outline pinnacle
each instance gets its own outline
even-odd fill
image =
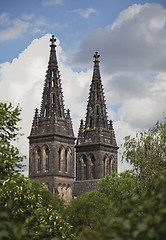
[[[95,58],[94,63],[97,64],[100,62],[100,61],[97,59],[101,56],[97,54],[99,53],[96,51],[93,57]]]
[[[56,37],[55,39],[53,34],[51,39],[50,37],[51,46],[50,44],[50,47],[55,46],[56,47],[55,43],[56,41]]]
[[[50,43],[51,50],[50,48],[50,53],[48,65],[48,68],[46,72],[46,77],[44,86],[43,93],[41,108],[41,116],[44,117],[49,117],[54,115],[54,114],[58,117],[63,118],[65,117],[64,108],[63,97],[63,93],[62,89],[60,76],[58,68],[58,64],[57,59],[55,46],[56,39],[53,34],[50,39],[51,45]]]
[[[98,60],[100,56],[99,54],[98,56],[98,52],[95,52],[94,56],[93,57],[95,58],[94,63],[93,78],[93,80],[95,80],[99,81],[100,79],[100,75],[99,62],[101,61]]]

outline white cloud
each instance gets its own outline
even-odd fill
[[[36,107],[40,108],[42,93],[49,56],[49,40],[51,36],[50,34],[47,34],[41,38],[33,40],[31,44],[16,58],[10,63],[6,62],[0,65],[0,95],[2,101],[10,101],[16,106],[19,102],[22,109],[21,117],[22,119],[21,124],[23,133],[25,134],[21,139],[19,143],[19,149],[24,155],[28,156],[28,143],[27,136],[29,135],[34,114],[34,110]],[[84,118],[86,109],[86,101],[88,97],[88,90],[92,73],[91,71],[77,73],[73,72],[70,66],[66,64],[66,56],[60,45],[58,38],[56,43],[57,47],[57,53],[59,68],[61,76],[65,107],[70,109],[74,127],[75,135],[77,135],[80,119]],[[28,157],[25,164],[28,166]],[[80,96],[83,96],[84,100],[83,102]],[[86,87],[86,94],[83,92]]]
[[[12,39],[16,39],[23,36],[23,32],[24,34],[27,30],[29,26],[29,23],[21,20],[20,19],[16,19],[12,21],[7,20],[7,19],[3,21],[7,21],[8,25],[9,25],[9,21],[10,22],[10,26],[6,29],[2,30],[0,30],[0,40],[1,42],[4,41]]]
[[[122,146],[124,137],[130,135],[131,137],[135,137],[135,133],[140,129],[132,128],[130,125],[130,124],[124,121],[121,120],[119,121],[114,122],[114,129],[116,134],[117,144],[119,146],[118,155],[118,172],[121,172],[127,169],[132,169],[131,165],[128,163],[124,161],[123,162],[123,163],[121,162],[122,158],[123,150]]]
[[[123,16],[112,25],[108,25],[105,29],[97,29],[92,32],[89,32],[80,43],[79,50],[75,56],[74,60],[74,65],[86,67],[89,62],[89,52],[91,55],[94,51],[98,50],[100,54],[105,57],[102,60],[104,68],[104,71],[111,73],[116,72],[147,72],[152,71],[154,72],[163,70],[165,72],[166,60],[165,55],[163,49],[166,49],[166,30],[165,26],[166,18],[166,11],[163,7],[158,4],[146,4],[139,8],[139,11],[134,11],[133,9],[138,7],[136,3],[132,8],[133,11],[132,17],[128,17],[131,15],[131,10],[130,8],[123,11]],[[118,24],[118,27],[111,28],[117,24]]]
[[[22,131],[25,135],[21,139],[19,143],[19,147],[20,151],[28,157],[28,143],[27,136],[29,135],[34,111],[35,107],[40,104],[42,90],[44,82],[44,78],[48,59],[49,50],[48,43],[50,36],[51,35],[47,35],[40,39],[36,39],[16,58],[10,63],[7,62],[0,65],[0,95],[2,101],[11,101],[15,106],[19,103],[22,109],[21,116],[22,120],[20,125],[22,126]],[[25,163],[28,165],[28,158]]]
[[[35,18],[35,14],[34,13],[30,14],[25,14],[24,12],[21,16],[22,19],[28,21],[29,21]]]
[[[130,134],[134,136],[135,131],[144,128],[151,127],[156,121],[162,117],[163,113],[166,109],[165,105],[166,99],[166,56],[165,52],[166,46],[166,30],[164,27],[166,14],[164,9],[158,4],[148,4],[140,6],[135,4],[121,13],[113,25],[108,27],[104,30],[100,29],[90,33],[84,38],[80,45],[80,48],[72,64],[69,61],[66,54],[60,46],[58,39],[57,42],[57,54],[59,65],[60,74],[62,75],[62,86],[64,94],[64,99],[66,108],[70,108],[76,137],[81,117],[85,119],[86,107],[90,83],[92,78],[93,54],[97,49],[101,55],[100,62],[101,74],[104,86],[109,116],[114,120],[114,124],[118,145],[121,145],[123,137]],[[39,39],[35,39],[12,63],[3,63],[0,67],[0,91],[1,99],[12,101],[15,105],[20,101],[22,108],[22,124],[25,135],[21,141],[20,149],[24,154],[28,155],[28,143],[26,138],[29,134],[35,108],[40,106],[42,92],[47,65],[49,52],[49,41],[50,35],[48,34]],[[85,72],[78,73],[73,71],[72,67],[78,65],[82,67],[87,66],[87,62],[90,62],[90,69]],[[124,165],[119,164],[119,170],[122,171],[128,165]]]
[[[1,14],[0,17],[0,24],[1,26],[5,26],[9,24],[10,24],[9,17],[8,19],[8,14],[9,13],[5,12]]]
[[[63,3],[64,5],[63,0],[44,0],[43,3],[44,6],[57,5],[63,5]]]
[[[87,8],[86,10],[80,9],[76,9],[71,12],[75,12],[79,14],[83,17],[87,19],[91,16],[90,15],[95,13],[96,15],[98,13],[96,9],[92,8]]]
[[[121,12],[119,16],[112,26],[108,26],[104,29],[98,29],[86,35],[82,41],[81,41],[77,52],[73,58],[73,66],[89,66],[89,61],[93,53],[97,50],[101,56],[101,66],[102,76],[105,88],[106,96],[106,100],[112,103],[112,105],[118,106],[115,116],[119,116],[120,121],[127,122],[132,128],[145,128],[150,127],[159,119],[165,110],[166,94],[165,95],[166,81],[166,56],[165,52],[166,46],[166,30],[165,26],[166,20],[166,11],[160,4],[149,4],[141,5],[135,4]],[[108,109],[111,107],[108,104]]]
[[[22,37],[26,34],[28,33],[33,34],[40,33],[44,34],[48,29],[54,29],[55,31],[55,28],[59,27],[59,24],[55,22],[53,22],[50,24],[49,20],[44,17],[36,15],[35,13],[30,14],[32,15],[22,14],[20,18],[12,19],[9,18],[8,13],[5,12],[0,15],[0,25],[2,25],[2,30],[0,30],[0,42],[2,42],[8,40],[17,39]]]
[[[112,30],[117,27],[120,26],[128,21],[131,21],[131,19],[135,18],[137,14],[139,14],[141,10],[144,7],[140,4],[133,4],[133,5],[129,7],[120,13],[116,21],[112,24],[111,28]]]

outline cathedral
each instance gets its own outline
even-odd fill
[[[81,118],[77,139],[74,135],[71,117],[69,109],[65,110],[62,88],[56,53],[56,40],[53,35],[50,41],[50,53],[48,65],[45,78],[40,111],[36,108],[29,138],[29,177],[47,185],[52,194],[58,193],[61,198],[68,202],[73,198],[77,198],[84,193],[93,190],[97,188],[98,180],[104,178],[107,174],[111,175],[112,173],[117,172],[117,157],[118,147],[116,141],[112,120],[108,121],[107,116],[103,85],[102,84],[99,65],[99,56],[97,51],[94,56],[94,66],[88,101],[85,121]]]

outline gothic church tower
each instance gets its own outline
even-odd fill
[[[30,178],[35,179],[39,181],[47,184],[49,190],[53,193],[58,192],[61,198],[68,202],[72,198],[74,185],[74,141],[75,141],[69,109],[65,111],[60,77],[57,60],[55,46],[56,48],[55,42],[56,40],[53,35],[50,40],[51,42],[51,46],[50,55],[46,74],[40,112],[36,109],[32,126],[31,132],[29,137],[29,174]]]
[[[89,180],[91,180],[104,178],[107,174],[112,174],[113,172],[117,172],[117,152],[118,148],[115,137],[112,120],[108,122],[107,117],[103,86],[101,80],[99,65],[99,56],[97,51],[94,56],[94,66],[93,73],[88,102],[85,123],[82,119],[81,121],[77,140],[76,149],[76,177],[77,181],[89,182],[93,182]],[[90,188],[85,184],[83,184],[86,189]]]

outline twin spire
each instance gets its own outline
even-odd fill
[[[52,34],[50,48],[50,54],[43,91],[41,107],[39,115],[37,108],[36,110],[33,122],[33,128],[35,128],[49,118],[52,123],[58,122],[59,128],[65,129],[66,127],[70,129],[70,134],[74,136],[72,129],[72,124],[69,110],[65,111],[64,105],[63,94],[61,84],[60,74],[59,73],[55,46],[56,40]],[[78,139],[81,139],[86,142],[86,132],[90,130],[95,132],[95,139],[101,139],[101,135],[105,136],[105,134],[110,136],[112,140],[110,141],[116,145],[116,142],[112,139],[115,139],[112,121],[108,124],[107,116],[105,99],[103,87],[101,80],[99,65],[99,56],[97,51],[94,55],[94,66],[92,80],[90,87],[89,97],[88,101],[85,125],[83,120],[81,120],[80,128],[78,135]],[[104,129],[104,135],[102,133],[103,129]]]
[[[114,146],[117,146],[113,127],[112,120],[108,123],[105,100],[104,91],[101,79],[99,65],[99,60],[100,54],[99,56],[97,51],[94,56],[94,66],[92,80],[90,87],[88,103],[87,107],[87,111],[85,121],[85,125],[83,119],[81,119],[80,126],[78,134],[77,142],[77,146],[81,145],[92,144],[96,144],[100,143],[105,144],[110,144]]]
[[[40,116],[45,117],[50,117],[55,115],[55,116],[63,119],[65,116],[64,103],[63,98],[63,94],[61,84],[60,73],[59,75],[58,64],[56,55],[55,44],[56,40],[53,34],[51,40],[50,38],[51,43],[50,47],[51,47],[50,51],[50,55],[48,65],[48,70],[47,68],[45,83],[43,93]]]
[[[86,119],[85,124],[85,128],[87,129],[91,129],[98,128],[102,127],[107,129],[108,127],[107,119],[106,106],[103,87],[101,80],[99,65],[99,60],[100,54],[99,56],[97,51],[94,56],[94,66],[92,80],[90,88],[89,98],[88,101]]]
[[[51,45],[50,43],[51,50],[50,48],[50,53],[47,71],[46,70],[46,75],[45,79],[41,105],[40,114],[36,108],[35,113],[33,121],[31,135],[37,135],[43,132],[43,134],[54,133],[58,133],[63,135],[70,136],[74,137],[71,118],[69,109],[65,110],[60,76],[58,68],[58,64],[56,54],[55,44],[56,40],[52,34],[52,38],[50,39]]]

